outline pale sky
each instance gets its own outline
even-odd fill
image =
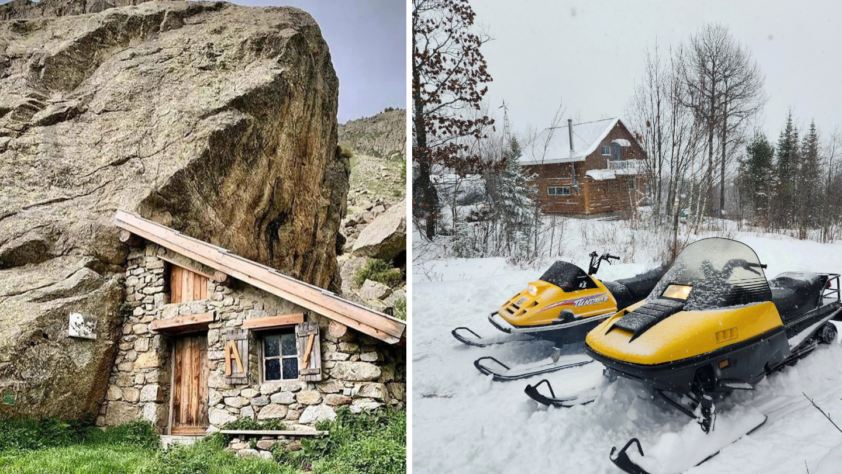
[[[645,51],[657,41],[663,50],[684,40],[706,23],[717,22],[728,26],[734,38],[748,46],[766,76],[765,90],[769,98],[760,124],[772,140],[776,141],[790,106],[800,126],[807,127],[813,117],[821,132],[830,133],[834,127],[842,127],[842,25],[842,1],[719,1],[613,0],[563,1],[527,0],[515,2],[492,0],[471,0],[479,24],[485,27],[493,40],[482,47],[493,81],[486,96],[495,110],[504,98],[509,105],[509,116],[514,133],[523,133],[528,123],[540,129],[549,125],[561,99],[566,107],[568,116],[576,122],[611,117],[624,117],[636,83],[642,79]],[[502,111],[495,111],[501,124]]]

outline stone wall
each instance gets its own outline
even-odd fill
[[[224,285],[208,280],[208,300],[177,304],[169,304],[168,263],[157,257],[165,251],[153,243],[130,251],[125,280],[126,299],[123,309],[124,320],[116,358],[106,396],[97,419],[98,426],[114,426],[139,418],[150,420],[162,434],[168,426],[173,337],[152,333],[148,327],[153,320],[215,311],[218,319],[208,329],[208,383],[210,432],[242,416],[260,420],[281,419],[293,429],[298,425],[314,425],[317,421],[334,418],[336,408],[347,405],[355,412],[388,406],[402,406],[405,401],[405,350],[382,342],[350,329],[339,340],[328,333],[329,320],[294,304],[234,279]],[[289,381],[260,383],[259,339],[249,333],[249,382],[244,385],[232,385],[224,374],[224,333],[240,329],[245,319],[289,313],[305,313],[307,320],[318,322],[321,330],[322,382]]]

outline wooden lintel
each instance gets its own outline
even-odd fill
[[[174,334],[203,329],[215,320],[215,313],[205,313],[181,316],[165,320],[153,320],[150,325],[150,330],[169,334]]]
[[[303,313],[296,313],[298,314],[277,315],[277,316],[254,318],[244,320],[242,325],[243,329],[254,330],[266,330],[281,327],[289,326],[303,323],[304,319]]]

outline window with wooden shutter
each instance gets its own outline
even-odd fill
[[[312,382],[322,381],[321,364],[320,336],[318,324],[312,321],[307,321],[296,326],[296,335],[298,339],[299,363],[299,376],[301,380]]]
[[[170,274],[170,283],[171,303],[185,303],[207,299],[208,283],[208,279],[204,276],[173,264]]]

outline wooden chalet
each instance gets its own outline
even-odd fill
[[[614,118],[575,124],[568,120],[567,126],[544,130],[520,158],[520,162],[527,172],[535,176],[531,183],[539,187],[539,203],[544,212],[557,214],[590,215],[625,211],[643,204],[647,181],[644,169],[644,152],[632,134],[620,119]]]

